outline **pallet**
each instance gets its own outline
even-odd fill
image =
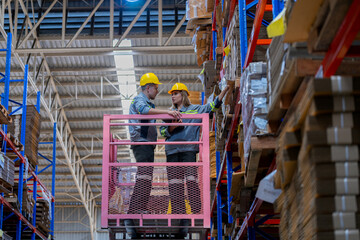
[[[308,48],[310,52],[327,51],[329,47],[344,19],[348,11],[350,6],[353,1],[351,0],[325,0],[322,5],[318,13],[315,21],[309,33],[308,44]]]
[[[305,76],[315,75],[317,70],[321,63],[321,60],[301,59],[293,59],[290,64],[289,69],[285,75],[277,81],[276,88],[272,90],[275,94],[272,94],[272,99],[271,104],[269,107],[268,120],[269,118],[269,125],[271,132],[276,132],[279,125],[281,119],[289,108],[297,90],[299,86],[303,80]]]
[[[14,136],[10,133],[7,133],[7,137],[11,140],[14,145],[14,146],[18,148],[18,151],[23,151],[24,149],[24,147],[19,140],[19,139]]]
[[[4,106],[0,104],[0,124],[10,124],[12,123],[12,119],[9,113]]]
[[[210,15],[210,18],[205,17],[201,18],[192,18],[189,20],[188,21],[186,28],[186,34],[193,34],[198,26],[205,26],[210,25],[212,24],[212,20]]]
[[[3,193],[9,193],[13,192],[13,188],[12,188],[11,184],[10,184],[2,179],[0,179],[0,192]]]
[[[270,165],[272,160],[272,156],[276,147],[276,137],[272,136],[271,136],[251,137],[251,142],[250,153],[249,158],[246,165],[245,178],[244,187],[253,187],[255,184],[257,178],[263,178],[257,175],[264,169],[259,169],[260,161],[262,158],[265,165]]]
[[[227,113],[224,117],[222,121],[221,126],[220,134],[221,138],[226,138],[227,136],[228,131],[233,117],[233,114],[231,114]]]

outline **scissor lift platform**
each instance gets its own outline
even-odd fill
[[[101,227],[109,229],[110,239],[129,239],[123,219],[132,219],[136,230],[141,239],[175,239],[180,228],[184,228],[180,223],[180,219],[189,219],[187,239],[207,239],[206,233],[210,227],[210,176],[209,153],[209,114],[184,114],[182,118],[184,123],[166,123],[161,121],[171,122],[173,118],[168,115],[104,115],[103,151],[102,208]],[[185,145],[188,144],[199,144],[199,151],[197,162],[166,162],[165,155],[163,160],[152,162],[136,162],[121,158],[118,153],[122,145]],[[166,126],[175,124],[185,126],[194,127],[194,131],[200,128],[200,137],[199,141],[168,142],[161,140],[154,142],[132,142],[128,140],[115,138],[113,133],[117,132],[121,128],[131,125],[136,126]],[[151,189],[138,183],[139,179],[145,179],[151,180]],[[128,123],[129,119],[144,120],[140,123]],[[130,202],[136,206],[142,206],[142,209],[130,209]],[[195,123],[186,123],[186,119],[196,119]],[[145,120],[159,119],[157,123],[150,123]],[[137,197],[134,193],[135,183],[137,187]],[[169,189],[169,179],[172,185]]]

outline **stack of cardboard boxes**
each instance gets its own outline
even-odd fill
[[[283,192],[277,201],[277,207],[281,214],[280,233],[283,239],[297,239],[301,238],[308,239],[360,239],[359,232],[359,221],[358,206],[360,189],[359,180],[359,163],[360,158],[359,151],[360,140],[359,121],[360,87],[358,79],[347,77],[335,77],[330,79],[313,79],[309,80],[303,99],[299,104],[298,110],[289,121],[288,129],[291,136],[291,130],[299,129],[295,135],[301,136],[297,157],[295,152],[293,159],[297,159],[297,167],[289,184],[282,182]],[[282,172],[289,174],[289,169],[283,164],[287,161],[283,158]],[[290,141],[284,141],[284,145],[291,146]]]
[[[25,153],[31,165],[34,167],[38,164],[38,148],[40,132],[41,118],[40,114],[36,110],[35,106],[31,105],[27,107],[26,119],[25,144]],[[8,131],[12,135],[18,139],[21,139],[21,134],[22,112],[20,111],[13,115],[13,124],[8,125]]]

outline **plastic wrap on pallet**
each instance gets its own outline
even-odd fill
[[[244,137],[244,153],[245,159],[247,159],[250,151],[251,137],[255,135],[260,135],[268,133],[267,130],[267,120],[266,116],[268,112],[268,88],[266,63],[260,62],[251,63],[245,70],[240,80],[240,91],[241,95],[240,100],[242,104],[242,114]]]
[[[14,184],[14,173],[15,169],[14,162],[10,159],[2,152],[0,152],[0,178],[2,182],[6,185],[7,183],[9,186],[13,186]]]
[[[188,0],[186,3],[186,20],[189,20],[193,18],[211,18],[212,14],[210,11],[210,14],[207,10],[206,5],[206,1],[204,0]]]

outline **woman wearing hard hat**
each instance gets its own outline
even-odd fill
[[[186,182],[188,198],[192,213],[200,213],[201,209],[200,188],[199,190],[198,182],[197,169],[194,167],[174,167],[172,166],[167,168],[168,173],[169,191],[171,203],[171,214],[186,214],[184,181]],[[176,83],[168,93],[171,94],[172,104],[171,110],[179,111],[182,114],[196,114],[209,113],[216,110],[221,106],[222,100],[229,88],[227,86],[214,101],[204,105],[192,105],[189,99],[190,94],[185,84],[180,83]],[[199,139],[200,126],[163,126],[160,128],[162,136],[166,137],[166,141],[198,141]],[[187,145],[165,145],[165,149],[167,160],[167,162],[196,162],[196,155],[199,151],[199,146],[195,144],[191,144]],[[182,119],[173,121],[188,123],[195,123],[202,121],[199,119]],[[181,228],[179,234],[178,238],[184,238],[187,234],[187,228]],[[181,226],[189,226],[189,220],[182,219],[180,223]]]

